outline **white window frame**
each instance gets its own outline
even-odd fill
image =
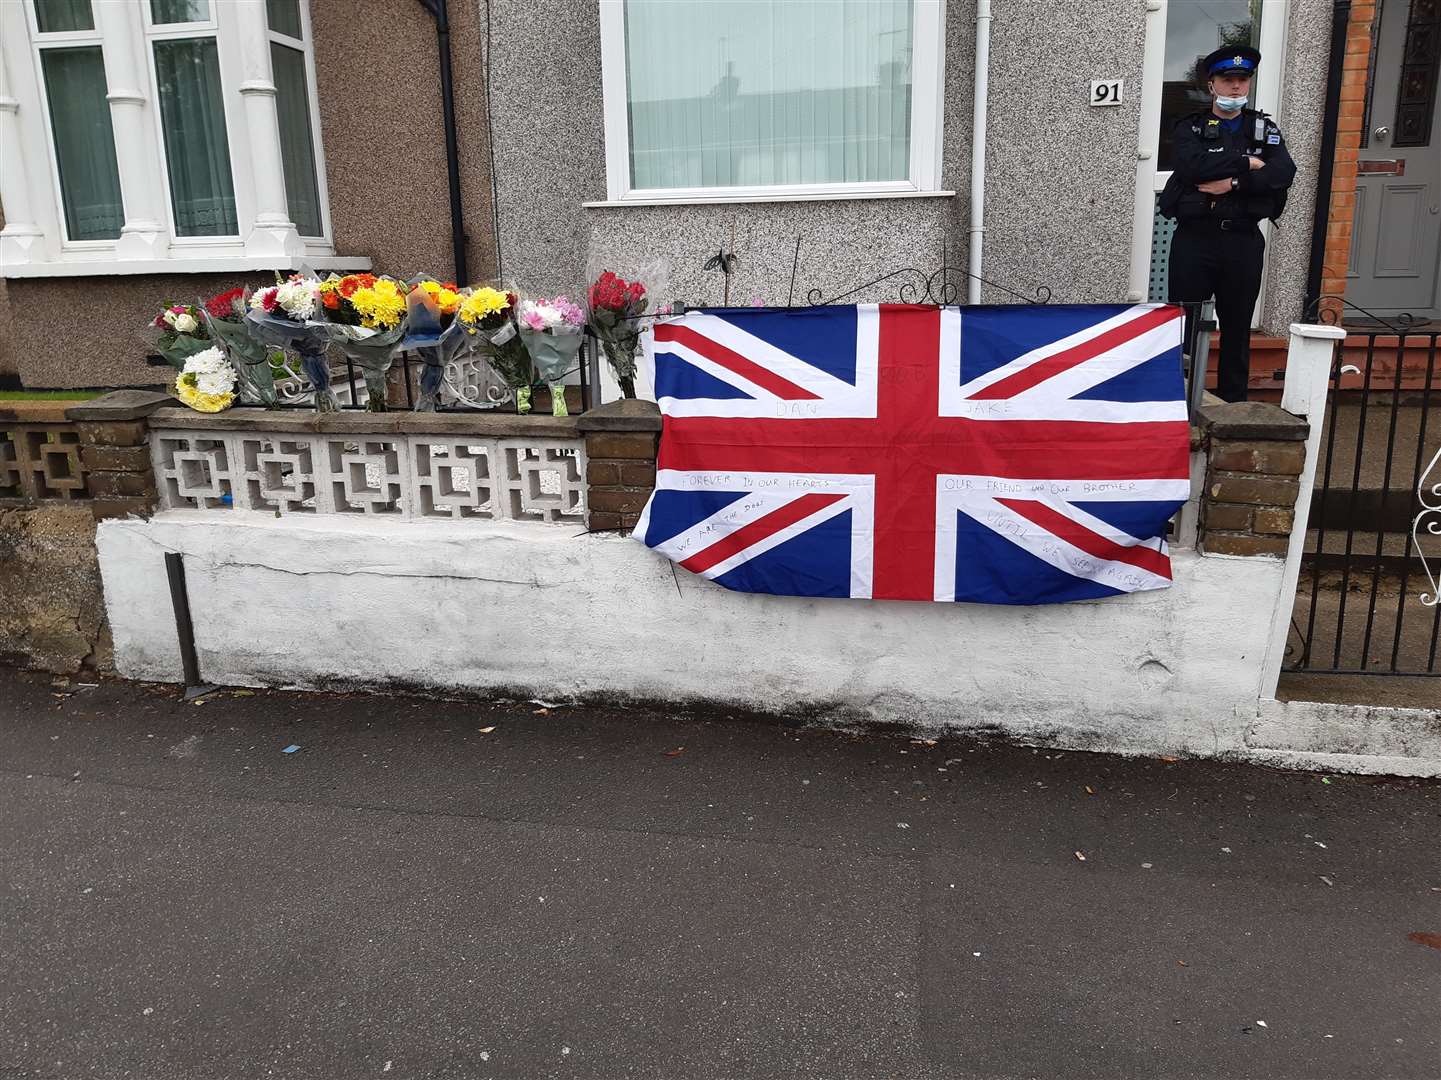
[[[1143,55],[1143,73],[1138,145],[1129,298],[1140,302],[1147,298],[1156,200],[1172,173],[1158,169],[1159,144],[1167,26],[1168,0],[1148,0]],[[1271,115],[1284,128],[1281,110],[1291,0],[1262,0],[1260,41],[1258,45],[1267,73],[1258,83],[1252,107]],[[1266,276],[1264,271],[1252,326],[1257,327],[1265,304]],[[1269,245],[1271,223],[1261,222],[1262,231]]]
[[[309,0],[302,0],[298,5],[301,19],[303,39],[298,40],[269,27],[267,18],[267,42],[299,50],[304,58],[313,153],[319,197],[322,231],[318,238],[300,234],[307,242],[318,241],[328,244],[332,234],[329,202],[322,142],[318,101],[317,80]]]
[[[184,23],[153,23],[150,0],[142,0],[143,50],[152,107],[149,111],[160,157],[164,182],[165,223],[170,232],[171,257],[182,257],[188,252],[216,255],[231,254],[243,248],[246,220],[254,217],[254,203],[248,170],[236,168],[236,162],[244,160],[243,107],[230,90],[241,81],[233,34],[221,35],[221,14],[227,6],[215,0],[210,0],[211,17],[208,21]],[[176,231],[174,202],[170,181],[168,156],[159,101],[158,76],[154,47],[157,42],[215,38],[222,88],[222,102],[237,222],[237,233],[209,236],[180,236]]]
[[[303,51],[323,233],[319,236],[301,236],[304,252],[288,258],[247,254],[246,241],[257,221],[257,194],[249,162],[254,141],[241,88],[246,5],[210,0],[210,19],[203,22],[154,24],[148,0],[92,0],[94,30],[39,34],[33,0],[0,0],[0,59],[14,104],[0,122],[16,122],[24,161],[44,164],[23,169],[33,222],[15,222],[23,235],[29,227],[41,235],[25,257],[7,256],[0,264],[0,277],[8,278],[297,269],[302,263],[320,271],[370,269],[368,258],[335,256],[325,168],[309,0],[300,0],[303,42],[264,27],[264,38]],[[168,248],[163,258],[123,258],[118,251],[119,240],[71,241],[66,234],[54,141],[39,57],[44,48],[98,45],[105,51],[126,46],[138,56],[148,115],[143,131],[161,168]],[[222,81],[226,128],[238,227],[236,236],[177,237],[158,99],[153,45],[157,41],[215,36]],[[95,9],[100,3],[132,5],[129,40],[113,41]],[[122,173],[122,204],[129,206]]]
[[[607,175],[607,199],[586,206],[821,200],[843,198],[898,198],[954,195],[940,189],[942,163],[946,0],[913,0],[910,156],[908,179],[895,181],[782,185],[641,189],[631,188],[629,113],[627,95],[628,77],[625,42],[625,0],[599,0],[602,75]]]
[[[92,19],[94,26],[89,30],[40,33],[33,0],[26,0],[23,4],[29,43],[29,53],[34,69],[34,77],[37,84],[49,181],[49,195],[56,211],[54,225],[64,249],[82,252],[103,252],[114,248],[117,240],[73,240],[69,238],[64,211],[63,197],[50,107],[46,93],[41,58],[42,52],[54,49],[103,46],[103,38],[97,20]],[[122,186],[122,226],[124,219],[124,192]]]

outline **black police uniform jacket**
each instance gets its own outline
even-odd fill
[[[1277,126],[1265,113],[1243,108],[1239,130],[1231,133],[1210,109],[1183,117],[1175,126],[1173,136],[1174,169],[1162,193],[1159,206],[1162,215],[1183,221],[1208,218],[1254,221],[1279,218],[1284,206],[1297,169]],[[1197,190],[1195,184],[1234,177],[1240,182],[1232,192],[1217,197]],[[1262,169],[1251,171],[1245,157],[1257,156],[1266,163]]]

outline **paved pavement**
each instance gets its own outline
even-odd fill
[[[1441,1076],[1441,936],[1441,843],[1441,788],[1436,783],[1279,773],[1231,764],[1119,759],[958,740],[923,746],[896,734],[847,735],[730,718],[353,696],[262,693],[184,705],[173,690],[109,683],[57,698],[49,682],[0,673],[0,1078],[354,1078],[896,1078],[1235,1078],[1369,1080]]]

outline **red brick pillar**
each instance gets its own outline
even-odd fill
[[[149,447],[147,418],[153,411],[174,402],[167,394],[134,390],[120,390],[68,408],[65,415],[77,428],[92,512],[96,520],[133,514],[148,516],[156,507],[157,493]]]
[[[1196,416],[1207,451],[1206,479],[1200,502],[1198,546],[1205,553],[1239,555],[1267,555],[1283,557],[1287,554],[1306,451],[1307,422],[1272,404],[1257,402],[1205,404]]]
[[[590,531],[633,528],[655,484],[657,447],[661,426],[661,417],[656,403],[628,398],[603,405],[577,416],[577,428],[585,439],[587,462],[587,524]]]
[[[1331,185],[1323,259],[1322,295],[1344,296],[1352,238],[1355,204],[1358,152],[1362,140],[1365,100],[1376,12],[1376,0],[1352,0],[1347,27]],[[1321,308],[1339,319],[1341,304],[1331,300]]]

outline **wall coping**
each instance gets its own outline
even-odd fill
[[[149,415],[150,427],[229,431],[298,432],[317,433],[474,435],[482,437],[578,438],[578,418],[493,412],[447,413],[342,411],[325,413],[303,410],[270,410],[252,407],[235,407],[220,413],[208,414],[181,407],[160,408]]]
[[[1291,323],[1289,329],[1290,335],[1322,340],[1343,340],[1347,335],[1347,330],[1342,326],[1319,323]]]
[[[69,420],[80,422],[130,421],[144,418],[174,400],[168,393],[152,391],[126,389],[113,391],[98,398],[72,405],[64,413]]]
[[[1213,438],[1238,439],[1259,439],[1285,441],[1304,441],[1310,431],[1307,421],[1290,413],[1271,403],[1251,401],[1229,402],[1204,402],[1197,410],[1195,420],[1201,431]]]
[[[662,426],[661,415],[657,403],[640,399],[622,399],[601,405],[577,416],[577,428],[582,433],[597,431],[648,432],[660,431]]]

